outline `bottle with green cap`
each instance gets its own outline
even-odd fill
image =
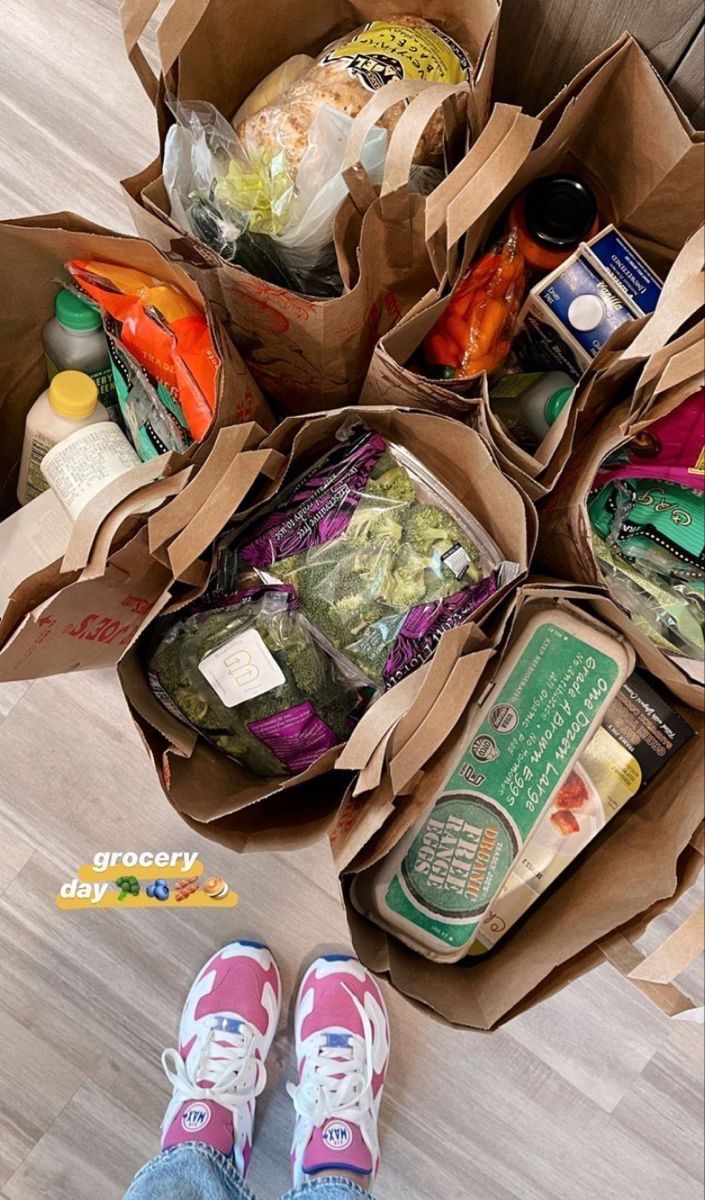
[[[59,372],[67,370],[81,371],[91,376],[96,384],[101,402],[107,407],[114,420],[117,416],[117,398],[114,385],[108,346],[99,311],[96,307],[86,302],[66,288],[62,288],[55,297],[54,316],[43,328],[43,341],[49,381]]]
[[[40,471],[44,456],[57,444],[84,427],[110,420],[108,411],[98,399],[98,391],[95,381],[85,373],[73,370],[56,373],[49,386],[37,399],[27,414],[17,493],[20,504],[24,504],[46,490],[49,485]]]
[[[490,407],[512,439],[527,449],[535,449],[543,440],[573,396],[575,384],[566,373],[558,371],[551,372],[507,375],[493,386],[490,395]]]

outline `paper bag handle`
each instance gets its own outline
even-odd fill
[[[695,961],[705,951],[705,903],[693,913],[649,955],[643,955],[619,929],[599,940],[597,945],[604,956],[624,977],[628,979],[653,1003],[668,1016],[690,1015],[690,1019],[702,1020],[702,1010],[680,991],[674,982],[678,975]],[[703,824],[694,833],[690,845],[702,857],[704,852]]]
[[[119,14],[128,58],[152,104],[156,106],[159,87],[157,77],[149,64],[139,43],[149,22],[159,5],[160,0],[121,0]]]
[[[705,307],[705,275],[701,272],[684,279],[669,288],[670,276],[654,311],[629,347],[623,351],[619,361],[626,362],[649,357],[665,346],[679,329],[701,308]]]
[[[134,507],[138,507],[146,501],[145,489],[150,485],[158,487],[158,481],[173,475],[181,460],[177,454],[172,452],[143,462],[119,476],[99,492],[78,515],[73,527],[61,566],[62,572],[82,570],[88,567],[101,529],[112,513],[118,509],[128,515],[128,511],[123,509],[123,503],[133,497],[138,496]],[[179,475],[180,486],[185,486],[191,471],[189,467]]]
[[[431,118],[453,96],[469,94],[469,83],[464,82],[457,84],[425,84],[422,91],[413,98],[402,114],[390,137],[380,196],[385,197],[394,193],[408,185],[415,155],[421,138]]]
[[[342,162],[341,173],[355,205],[363,214],[377,198],[378,190],[368,176],[361,162],[363,149],[368,135],[374,126],[389,108],[402,101],[410,100],[430,85],[421,80],[396,80],[378,90],[353,119]]]
[[[226,526],[259,476],[263,474],[275,477],[281,469],[284,459],[276,450],[245,450],[235,457],[222,472],[218,480],[205,501],[165,550],[174,579],[183,579],[196,561],[210,546]],[[152,545],[153,532],[150,528],[150,549]],[[181,511],[180,497],[175,502]],[[164,511],[167,515],[170,506]]]
[[[486,126],[463,160],[428,198],[426,208],[426,241],[429,245],[444,226],[446,230],[446,248],[449,252],[481,217],[510,183],[529,155],[540,127],[540,122],[514,106],[498,104],[494,108]]]
[[[150,518],[148,531],[150,552],[155,554],[187,526],[195,513],[205,504],[211,494],[217,487],[225,471],[242,451],[255,447],[263,435],[263,431],[254,422],[225,427],[218,431],[215,443],[208,457],[189,483],[172,503],[162,508]]]
[[[208,8],[209,0],[174,0],[157,29],[157,37],[162,75],[166,78]],[[152,103],[156,104],[159,88],[157,77],[148,63],[139,43],[161,0],[122,0],[120,7],[120,17],[128,57]]]

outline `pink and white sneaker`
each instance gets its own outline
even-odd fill
[[[168,1149],[187,1142],[204,1142],[231,1159],[241,1175],[245,1176],[251,1157],[256,1099],[266,1086],[266,1060],[278,1026],[281,1006],[281,978],[271,951],[257,942],[239,941],[227,945],[211,957],[194,981],[183,1009],[179,1032],[179,1049],[167,1049],[162,1056],[162,1063],[174,1090],[162,1124],[162,1149]]]
[[[300,1186],[307,1178],[330,1171],[345,1172],[374,1180],[379,1167],[379,1142],[377,1125],[390,1051],[389,1019],[383,996],[375,980],[356,958],[332,955],[318,959],[308,971],[301,986],[296,1009],[296,1047],[299,1076],[298,1085],[287,1085],[297,1116],[292,1150],[292,1173],[294,1186]]]

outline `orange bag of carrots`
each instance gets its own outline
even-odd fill
[[[512,232],[491,250],[476,261],[465,278],[458,284],[441,316],[424,340],[423,349],[426,362],[438,370],[442,378],[468,378],[484,371],[490,373],[500,365],[509,352],[515,322],[522,304],[527,284],[524,258],[518,249],[516,231]]]
[[[207,434],[214,416],[216,401],[216,375],[220,360],[213,344],[205,315],[197,305],[181,290],[139,270],[106,262],[74,260],[66,264],[74,280],[118,325],[119,340],[140,366],[162,386],[182,410],[190,440],[201,441]]]

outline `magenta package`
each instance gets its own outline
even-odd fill
[[[698,491],[705,491],[705,389],[701,388],[664,417],[655,421],[606,459],[596,477],[594,487],[598,488],[610,481],[620,479],[648,478],[671,482]]]

